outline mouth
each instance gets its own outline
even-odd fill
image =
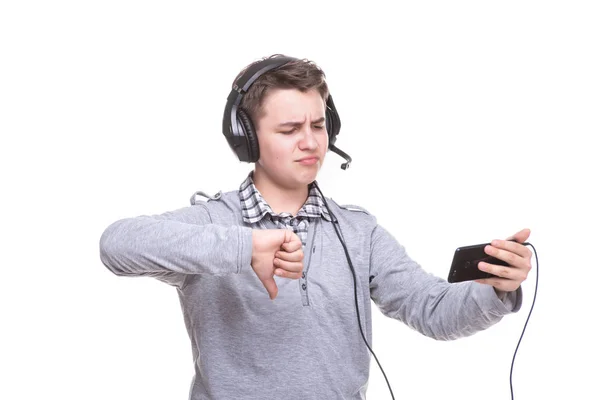
[[[318,161],[319,158],[315,156],[309,156],[311,157],[306,157],[295,161],[299,162],[303,162]]]
[[[302,165],[312,165],[316,164],[319,160],[319,158],[315,156],[311,156],[313,157],[306,157],[295,161]]]

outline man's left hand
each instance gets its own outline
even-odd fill
[[[494,275],[498,277],[477,280],[477,282],[491,285],[495,288],[497,293],[514,291],[519,288],[522,282],[526,279],[531,268],[531,260],[532,254],[530,250],[522,244],[527,240],[530,234],[530,229],[524,229],[505,240],[493,240],[490,245],[485,247],[486,254],[506,262],[510,266],[504,266],[482,262],[478,264],[479,269]]]

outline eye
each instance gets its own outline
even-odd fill
[[[283,131],[280,133],[285,134],[291,134],[295,132],[296,128],[293,129],[289,131]]]
[[[318,125],[320,126],[314,126],[315,129],[319,129],[319,130],[324,128],[324,126],[322,125]]]

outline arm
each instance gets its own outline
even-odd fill
[[[188,274],[208,274],[219,275],[240,273],[242,269],[250,266],[252,253],[252,230],[246,227],[238,226],[225,227],[213,224],[204,205],[197,205],[158,215],[123,219],[113,223],[106,228],[100,239],[100,257],[103,264],[117,276],[151,276],[180,287]]]
[[[378,224],[372,232],[370,274],[373,278],[370,283],[371,297],[384,315],[404,322],[412,328],[427,336],[440,340],[450,340],[471,335],[495,324],[505,315],[517,311],[520,307],[522,299],[521,289],[507,294],[505,303],[500,300],[493,287],[473,282],[465,282],[452,284],[423,270],[420,266],[408,256],[403,246],[399,244],[393,236]],[[514,308],[508,308],[505,304],[515,304]]]

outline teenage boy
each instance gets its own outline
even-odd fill
[[[240,160],[255,163],[253,168],[238,189],[208,197],[208,201],[192,201],[192,206],[161,214],[124,219],[109,225],[100,239],[101,261],[115,274],[125,276],[151,276],[176,287],[192,346],[195,374],[190,391],[190,399],[365,399],[371,358],[362,334],[371,343],[371,299],[383,313],[434,339],[449,340],[471,335],[500,321],[504,315],[519,311],[522,299],[521,285],[530,270],[531,252],[521,244],[528,239],[529,229],[522,230],[507,240],[495,240],[486,253],[508,263],[510,267],[480,263],[479,268],[499,277],[452,284],[423,270],[369,212],[358,206],[343,206],[322,195],[316,179],[328,149],[343,154],[333,145],[340,123],[322,71],[314,62],[275,55],[249,65],[236,78],[224,112],[224,134]]]

